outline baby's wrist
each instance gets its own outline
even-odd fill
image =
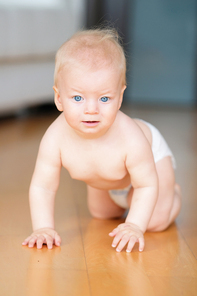
[[[125,223],[127,223],[133,226],[134,227],[138,228],[143,234],[145,233],[146,229],[147,228],[145,228],[141,225],[139,225],[141,224],[128,219],[127,220],[126,218]]]
[[[54,227],[38,227],[40,228],[37,227],[35,228],[33,228],[34,233],[35,232],[38,231],[51,230],[55,230]]]

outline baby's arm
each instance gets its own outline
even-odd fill
[[[61,242],[60,237],[54,229],[54,204],[56,192],[58,188],[61,168],[61,163],[60,152],[58,146],[58,141],[54,137],[53,128],[52,130],[49,128],[42,140],[40,146],[35,168],[30,187],[29,195],[30,207],[32,221],[33,231],[32,235],[24,240],[23,245],[27,245],[32,248],[36,243],[38,248],[42,248],[42,246],[45,242],[47,244],[48,248],[52,248],[53,244],[59,246]]]
[[[131,251],[136,242],[139,242],[139,251],[143,251],[144,247],[144,238],[143,234],[146,230],[155,206],[158,196],[158,180],[157,173],[155,167],[151,150],[147,146],[147,148],[142,154],[139,147],[136,154],[134,158],[129,155],[128,156],[126,161],[126,165],[131,177],[131,182],[134,189],[130,209],[126,219],[125,223],[121,224],[110,233],[110,236],[114,237],[112,245],[113,247],[117,247],[116,250],[121,251],[127,243],[127,252]]]

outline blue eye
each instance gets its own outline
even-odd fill
[[[102,102],[106,102],[110,100],[109,99],[108,97],[102,97],[101,100]]]
[[[77,95],[78,96],[74,96],[73,99],[77,102],[82,101],[84,99],[82,97]]]

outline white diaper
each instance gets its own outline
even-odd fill
[[[151,124],[140,119],[142,121],[148,126],[152,134],[152,150],[155,163],[167,156],[171,156],[172,165],[175,170],[176,167],[176,162],[174,157],[168,145],[163,137],[157,128],[156,128]],[[115,203],[121,207],[126,209],[130,207],[129,206],[127,202],[127,198],[129,191],[132,186],[133,185],[129,185],[129,186],[123,189],[109,190],[109,193],[111,198]]]
[[[140,119],[142,121],[148,126],[152,134],[152,150],[155,163],[167,156],[169,156],[171,157],[172,165],[175,170],[176,166],[176,162],[172,152],[169,147],[165,140],[157,128],[156,128],[151,124]]]
[[[129,191],[132,186],[133,185],[129,185],[129,186],[123,189],[121,189],[109,190],[109,194],[111,198],[116,204],[125,209],[129,208],[129,206],[127,202],[127,198]]]

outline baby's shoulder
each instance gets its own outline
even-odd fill
[[[127,134],[135,136],[140,135],[141,131],[141,129],[136,120],[136,119],[130,117],[124,113],[120,111],[118,118],[118,125],[122,132]]]
[[[152,144],[152,137],[151,132],[145,122],[138,119],[133,119],[122,113],[121,116],[121,121],[120,125],[122,130],[124,145],[124,149],[126,156],[127,162],[126,160],[126,165],[129,167],[135,167],[143,163],[143,164],[150,161],[150,158],[152,162],[152,152],[151,148]]]
[[[64,129],[63,127],[64,121],[61,119],[63,119],[61,115],[59,115],[50,125],[47,129],[42,139],[42,142],[46,143],[46,145],[50,145],[55,146],[59,145],[60,142],[63,136]]]
[[[148,142],[151,146],[152,141],[152,137],[151,132],[149,128],[144,121],[143,121],[139,119],[135,119],[128,116],[125,113],[121,112],[119,118],[119,124],[121,132],[121,133],[127,140],[127,142],[133,145],[140,145],[143,143]]]

